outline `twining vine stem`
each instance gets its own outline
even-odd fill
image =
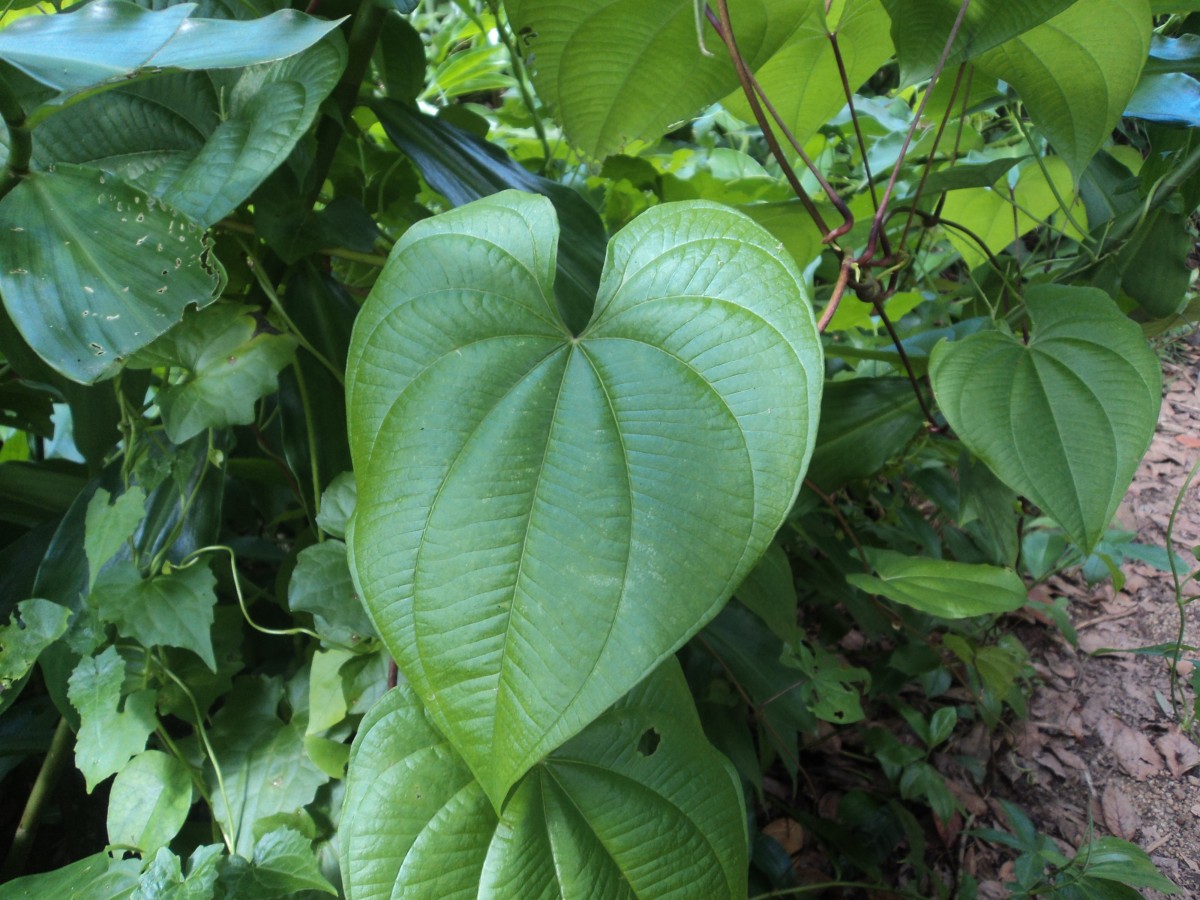
[[[3,121],[8,133],[8,157],[4,177],[0,181],[0,200],[8,194],[28,172],[32,153],[32,134],[27,126],[26,113],[6,79],[0,73],[0,117]]]

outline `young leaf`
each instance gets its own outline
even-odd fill
[[[109,799],[107,818],[108,842],[138,848],[147,856],[171,841],[183,826],[192,803],[192,782],[187,766],[177,758],[156,750],[147,750],[132,759],[114,779]]]
[[[939,343],[932,356],[930,373],[939,404],[957,435],[999,478],[1055,519],[1086,554],[1102,537],[1153,434],[1160,404],[1161,371],[1138,326],[1123,316],[1104,292],[1091,288],[1046,285],[1029,288],[1026,300],[1033,326],[1028,343],[997,331],[980,333],[960,341]]]
[[[1149,49],[1153,23],[1149,0],[1078,0],[1054,18],[998,46],[975,60],[981,72],[1014,86],[1031,117],[1078,180],[1095,152],[1108,140],[1137,84]]]
[[[446,739],[432,727],[416,695],[407,684],[388,692],[368,715],[355,739],[342,818],[341,865],[348,900],[410,896],[571,897],[575,896],[740,898],[746,895],[746,840],[740,786],[731,765],[706,742],[677,662],[671,661],[524,777],[498,818],[479,783]]]
[[[352,569],[381,635],[432,715],[498,807],[510,787],[534,762],[584,726],[712,618],[765,549],[796,495],[811,447],[820,398],[821,352],[802,279],[771,237],[736,212],[707,203],[661,205],[643,214],[612,241],[592,322],[574,338],[555,313],[552,289],[557,231],[550,202],[508,191],[419,223],[398,243],[356,323],[348,372],[351,444],[361,493],[350,537]]]
[[[91,383],[115,374],[127,357],[175,325],[188,305],[208,306],[224,287],[225,273],[211,252],[211,244],[194,222],[112,175],[81,166],[59,165],[52,171],[32,173],[23,179],[0,203],[0,289],[8,314],[27,343],[52,367],[75,382]]]
[[[326,533],[336,538],[344,538],[357,501],[357,485],[353,472],[342,472],[333,479],[321,497],[320,511],[317,516],[317,524]]]
[[[131,537],[144,516],[146,495],[142,489],[135,486],[119,496],[115,502],[110,502],[111,496],[107,490],[99,488],[88,503],[85,525],[84,549],[88,560],[88,589],[93,586],[102,567],[115,556],[125,542]]]
[[[119,709],[126,665],[115,647],[110,646],[98,656],[82,659],[71,674],[68,684],[68,699],[81,716],[81,726],[78,732],[75,753],[76,765],[84,775],[88,794],[101,781],[122,769],[130,758],[144,750],[146,739],[156,726],[154,690],[142,690],[125,697],[124,709]]]
[[[737,83],[732,63],[720,39],[708,40],[714,56],[702,56],[694,18],[694,0],[568,0],[509,0],[506,7],[517,32],[528,35],[528,48],[535,61],[534,80],[540,96],[554,109],[569,139],[587,155],[601,159],[637,139],[655,140],[667,127],[727,94]],[[815,4],[776,0],[731,0],[729,5],[741,52],[753,68],[761,64],[779,48]]]
[[[146,647],[173,646],[194,651],[215,674],[217,668],[212,641],[213,610],[216,600],[214,592],[216,579],[206,563],[200,562],[165,575],[144,579],[133,563],[116,563],[104,572],[93,588],[90,600],[98,606],[102,619],[115,624],[121,635],[135,639]]]
[[[953,619],[1012,611],[1024,606],[1028,594],[1021,579],[1013,571],[991,566],[913,557],[887,550],[870,548],[867,552],[876,576],[854,573],[845,576],[848,582],[866,592],[883,596],[931,615]]]
[[[223,303],[187,316],[182,323],[131,361],[131,367],[177,366],[187,370],[185,377],[163,389],[157,397],[167,435],[174,443],[182,443],[208,428],[254,422],[254,402],[277,389],[277,373],[292,360],[297,343],[294,337],[262,330],[258,321],[239,304]]]

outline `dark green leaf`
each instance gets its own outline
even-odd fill
[[[297,343],[294,337],[267,331],[243,305],[220,303],[198,312],[185,314],[182,322],[129,362],[132,368],[171,366],[186,369],[185,376],[164,388],[157,396],[167,436],[180,445],[206,429],[235,424],[249,424],[255,420],[255,401],[277,389],[277,373],[292,360]]]
[[[114,176],[80,166],[60,165],[54,171],[29,174],[0,203],[0,286],[7,311],[26,342],[51,366],[72,380],[87,384],[115,374],[126,359],[179,321],[188,305],[208,306],[224,286],[224,272],[211,253],[209,241],[195,223]]]
[[[206,563],[201,561],[182,569],[145,580],[131,563],[118,563],[105,570],[95,583],[90,600],[97,606],[103,619],[116,625],[121,635],[135,639],[145,647],[172,646],[194,651],[213,672],[217,671],[211,636],[216,579]]]
[[[758,563],[734,593],[745,606],[761,618],[782,641],[791,642],[797,635],[797,597],[793,574],[786,553],[778,543],[772,543]]]
[[[1087,287],[1039,286],[1029,289],[1026,299],[1033,325],[1029,343],[994,330],[937,346],[932,357],[931,376],[940,406],[960,439],[1006,484],[1035,503],[1059,523],[1086,553],[1102,537],[1154,432],[1160,403],[1161,371],[1139,328],[1122,315],[1104,292]]]
[[[354,586],[347,560],[346,547],[341,541],[329,540],[307,548],[300,553],[288,587],[288,604],[291,609],[313,614],[317,632],[328,641],[346,647],[355,647],[376,634]]]

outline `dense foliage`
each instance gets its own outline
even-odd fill
[[[994,730],[1022,715],[1031,668],[1005,617],[1023,608],[1072,635],[1064,608],[1030,599],[1029,588],[1066,567],[1119,580],[1124,557],[1150,559],[1187,581],[1187,563],[1108,527],[1156,426],[1162,378],[1151,340],[1200,318],[1188,260],[1200,190],[1200,4],[1192,0],[462,0],[315,0],[302,12],[275,1],[13,3],[0,19],[0,438],[0,775],[10,828],[3,896],[160,897],[736,897],[789,894],[799,877],[768,821],[803,822],[843,885],[894,884],[909,897],[975,896],[953,845],[930,847],[931,833],[1012,847],[1016,895],[1136,897],[1136,887],[1172,888],[1137,846],[1101,837],[1066,856],[1015,808],[972,832],[933,759],[972,725]],[[810,748],[838,740],[865,777],[829,809],[808,791]],[[1171,700],[1185,726],[1195,722],[1194,688],[1171,679]],[[958,757],[981,783],[990,761]],[[1179,661],[1184,640],[1156,651]]]

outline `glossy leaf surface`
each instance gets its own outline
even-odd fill
[[[129,76],[142,69],[195,69],[243,67],[291,56],[314,43],[339,24],[320,20],[289,9],[252,21],[190,18],[197,4],[183,3],[159,10],[149,10],[125,0],[98,0],[69,15],[26,16],[0,32],[0,57],[42,83],[59,91],[76,91]]]
[[[7,312],[27,343],[52,367],[75,382],[90,383],[115,374],[125,359],[179,322],[187,305],[209,305],[224,285],[224,272],[212,254],[209,241],[193,221],[114,176],[82,166],[60,165],[52,172],[33,173],[21,181],[0,203],[0,286]]]
[[[674,204],[647,211],[612,241],[592,322],[574,338],[555,313],[552,284],[557,232],[547,199],[506,192],[416,225],[399,242],[357,321],[348,372],[351,441],[360,492],[350,543],[352,567],[378,630],[441,729],[468,763],[496,807],[523,772],[611,704],[714,615],[766,548],[794,498],[810,453],[820,399],[821,358],[812,315],[798,274],[771,237],[739,214],[708,203]]]
[[[451,744],[431,724],[418,698],[406,684],[388,692],[363,721],[352,752],[342,831],[342,869],[348,900],[401,896],[526,898],[577,897],[739,898],[746,896],[746,843],[739,782],[729,762],[706,743],[678,664],[671,660],[569,742],[525,775],[499,817]]]
[[[1026,300],[1033,321],[1029,342],[992,330],[958,341],[939,344],[932,356],[930,373],[939,404],[958,436],[998,477],[1054,518],[1086,553],[1101,539],[1153,434],[1160,403],[1161,371],[1138,326],[1123,316],[1106,294],[1096,289],[1059,286],[1040,286],[1028,289]]]

